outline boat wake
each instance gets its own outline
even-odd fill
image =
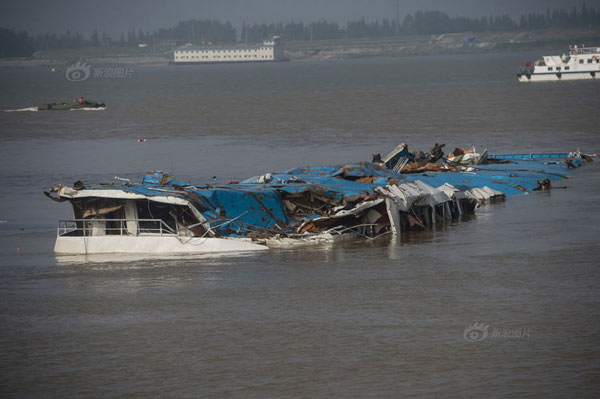
[[[28,108],[12,109],[8,110],[4,110],[4,112],[37,112],[39,108],[35,107],[26,107]]]

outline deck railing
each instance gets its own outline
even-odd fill
[[[99,228],[104,230],[103,235],[138,235],[142,233],[173,236],[177,233],[161,219],[74,219],[70,220],[58,220],[57,236],[73,235],[92,236],[94,230]],[[130,231],[127,226],[128,222],[135,222],[136,231]],[[149,226],[140,226],[140,223],[153,223]],[[107,225],[111,222],[111,226]],[[80,232],[80,234],[75,233]]]
[[[510,160],[520,160],[543,159],[553,159],[568,158],[570,154],[566,153],[525,153],[521,154],[499,154],[489,155],[489,158],[503,159]]]
[[[576,48],[572,47],[570,49],[570,54],[573,55],[592,54],[600,52],[600,48],[592,47],[580,47]]]

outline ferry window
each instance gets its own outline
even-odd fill
[[[580,64],[583,64],[584,62],[583,58],[582,60],[581,58],[579,61]]]
[[[552,71],[553,69],[553,67],[548,67],[548,71]]]
[[[565,70],[569,70],[571,68],[569,66],[565,66]]]
[[[556,70],[559,71],[561,70],[561,67],[557,67]]]
[[[592,59],[588,59],[587,62],[588,63],[592,63]]]

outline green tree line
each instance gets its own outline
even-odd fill
[[[343,26],[335,22],[319,21],[308,23],[296,22],[243,25],[239,32],[228,22],[206,19],[194,19],[183,21],[172,27],[158,29],[152,32],[132,29],[116,40],[105,34],[101,34],[95,29],[88,38],[79,33],[67,31],[61,34],[40,34],[33,36],[26,33],[0,28],[0,57],[27,57],[40,50],[61,49],[88,47],[132,47],[143,43],[149,46],[157,44],[176,46],[188,43],[197,44],[232,44],[238,42],[256,43],[275,35],[287,41],[325,40],[348,38],[372,38],[405,35],[434,34],[466,32],[483,32],[529,30],[553,28],[579,28],[600,27],[600,13],[584,4],[580,8],[548,10],[544,13],[532,13],[521,15],[518,22],[506,15],[475,18],[460,16],[452,17],[442,11],[419,11],[405,16],[401,23],[393,19],[385,19],[374,21],[367,21],[363,18],[349,21]]]

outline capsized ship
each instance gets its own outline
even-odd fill
[[[596,79],[600,78],[600,47],[570,46],[568,55],[564,54],[562,56],[556,55],[545,56],[541,59],[536,61],[533,66],[528,60],[517,75],[519,82],[537,82],[546,81],[579,80]]]
[[[73,210],[74,219],[59,221],[55,252],[59,254],[142,253],[180,254],[264,250],[272,247],[335,241],[362,237],[370,239],[387,234],[400,235],[459,220],[465,215],[473,214],[480,205],[504,199],[508,195],[549,188],[553,180],[568,178],[568,169],[577,167],[592,158],[579,152],[554,154],[514,154],[487,156],[487,152],[465,159],[463,149],[453,151],[455,162],[448,161],[441,149],[444,145],[436,145],[427,153],[410,150],[402,143],[386,156],[374,155],[373,161],[331,166],[309,166],[261,175],[237,183],[196,185],[178,180],[164,172],[156,171],[147,173],[139,185],[120,178],[121,183],[87,185],[78,180],[73,186],[57,185],[44,194],[57,202],[69,202]]]

